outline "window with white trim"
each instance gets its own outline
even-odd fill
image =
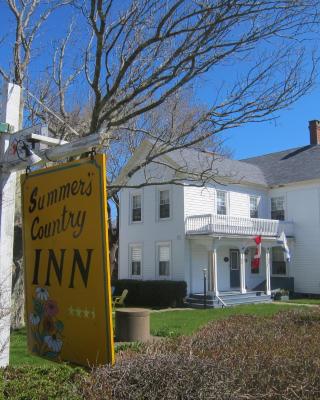
[[[285,218],[284,201],[284,197],[273,197],[275,198],[271,198],[271,219],[276,220],[284,220]]]
[[[282,247],[273,247],[272,250],[272,275],[287,275],[287,267],[285,259],[284,251]]]
[[[217,212],[218,215],[227,215],[227,192],[225,191],[217,190]]]
[[[258,218],[258,211],[260,199],[259,197],[250,195],[250,218]]]
[[[141,276],[142,266],[142,246],[140,245],[130,245],[130,272],[132,277],[139,277]]]
[[[167,188],[166,190],[160,190],[159,193],[159,218],[161,219],[170,218],[170,192]]]
[[[170,243],[158,243],[157,245],[157,249],[158,269],[158,274],[160,278],[165,278],[170,276],[170,268],[171,252],[171,248]]]
[[[141,222],[142,220],[142,198],[141,194],[132,194],[131,199],[131,222]]]

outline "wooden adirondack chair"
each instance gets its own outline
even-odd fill
[[[124,306],[124,303],[126,296],[127,298],[128,290],[126,289],[125,288],[120,296],[114,296],[112,301],[112,305],[114,309],[116,307],[120,307]]]

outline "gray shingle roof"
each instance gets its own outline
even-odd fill
[[[211,170],[216,177],[227,178],[231,180],[235,183],[249,183],[267,186],[267,183],[261,169],[253,164],[231,159],[217,155],[206,153],[193,149],[185,149],[181,150],[176,150],[167,154],[173,161],[179,165],[188,165],[188,171],[192,171],[196,172],[203,171],[207,169]]]
[[[291,149],[279,152],[242,160],[240,161],[257,166],[262,172],[268,185],[278,185],[320,178],[320,145],[310,145],[302,147]]]

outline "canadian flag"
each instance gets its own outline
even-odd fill
[[[258,269],[260,264],[261,252],[261,243],[262,239],[261,236],[256,236],[254,239],[254,240],[256,244],[256,249],[254,257],[251,264],[252,269]]]

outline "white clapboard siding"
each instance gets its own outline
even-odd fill
[[[229,208],[230,206],[229,214],[232,216],[246,217],[249,216],[249,196],[247,193],[243,193],[234,191],[230,191],[229,194]]]
[[[191,186],[184,186],[184,200],[185,216],[194,215],[215,213],[215,194],[216,193],[214,188],[203,188]]]

